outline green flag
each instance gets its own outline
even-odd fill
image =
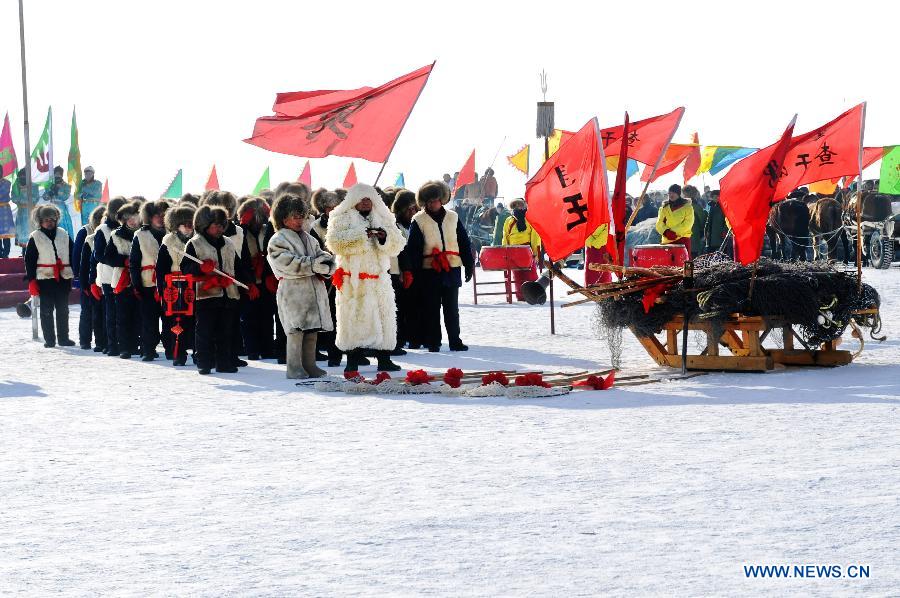
[[[182,195],[182,169],[179,169],[166,190],[161,196],[161,198],[176,199],[180,199]]]
[[[254,195],[258,195],[262,190],[267,189],[271,189],[270,178],[270,171],[268,166],[266,168],[255,187],[252,193]]]
[[[900,146],[894,146],[892,147],[885,147],[881,165],[879,187],[878,189],[879,193],[894,194],[900,194]]]
[[[44,128],[40,138],[35,145],[31,155],[31,175],[33,184],[47,185],[50,182],[53,168],[52,163],[52,138],[51,134],[52,120],[52,109],[48,107],[48,113]]]
[[[76,211],[81,212],[81,202],[80,195],[82,180],[81,159],[75,110],[73,106],[73,113],[72,117],[70,147],[68,156],[67,173],[67,181],[72,187],[74,195]]]

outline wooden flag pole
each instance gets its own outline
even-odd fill
[[[857,287],[858,295],[862,295],[862,253],[863,247],[862,243],[861,218],[863,195],[863,156],[864,150],[863,145],[865,122],[866,106],[866,102],[862,103],[862,120],[860,132],[859,161],[859,179],[857,193],[856,217],[857,237],[856,266],[857,264]]]

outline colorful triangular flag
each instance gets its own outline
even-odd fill
[[[182,195],[182,178],[183,170],[179,169],[166,190],[160,197],[162,198],[175,199],[180,199]]]
[[[81,212],[81,205],[80,192],[83,178],[81,166],[81,158],[76,120],[75,108],[73,106],[73,112],[71,126],[71,130],[70,147],[68,156],[67,171],[67,181],[71,185],[74,196],[74,206],[77,212]]]
[[[358,183],[355,165],[352,161],[346,174],[343,183],[343,188],[348,189],[354,185]]]
[[[260,192],[267,189],[271,189],[270,176],[270,168],[267,166],[254,188],[251,195],[259,195]]]
[[[397,176],[395,180],[394,186],[400,188],[405,188],[405,179],[404,175],[401,171]]]
[[[211,171],[205,186],[206,191],[214,190],[218,190],[220,188],[215,164],[214,164]]]
[[[109,192],[108,179],[105,179],[101,197],[101,203],[105,204],[109,202],[110,196]]]
[[[48,108],[48,112],[43,131],[39,139],[35,145],[31,155],[31,175],[33,184],[47,185],[51,179],[53,154],[51,129],[52,125],[52,108]]]
[[[311,169],[309,160],[307,160],[305,165],[299,177],[298,178],[298,182],[305,184],[307,187],[312,188]]]
[[[514,154],[507,157],[510,164],[515,168],[527,176],[528,176],[530,157],[530,145],[526,144]]]
[[[15,174],[18,168],[17,163],[17,159],[11,135],[8,112],[4,121],[2,133],[0,133],[0,167],[2,167],[2,177],[5,178]]]
[[[474,167],[475,161],[475,152],[474,148],[471,154],[464,164],[457,177],[451,197],[455,196],[457,190],[466,185],[474,183],[475,179],[475,171]]]

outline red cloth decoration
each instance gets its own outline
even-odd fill
[[[435,379],[434,377],[429,375],[426,371],[419,369],[421,370],[412,370],[408,371],[405,380],[407,384],[416,385],[426,384]]]
[[[371,279],[378,279],[380,275],[376,274],[372,274],[364,272],[359,273],[359,278],[360,280]]]
[[[574,387],[578,387],[589,388],[595,390],[606,390],[614,387],[615,371],[611,371],[606,377],[601,377],[594,375],[588,377],[587,379],[578,381],[573,384]]]
[[[647,288],[644,292],[642,298],[642,303],[645,313],[649,313],[650,310],[655,303],[657,298],[663,294],[668,287],[666,284],[660,284]]]
[[[270,275],[265,277],[264,283],[267,290],[272,294],[276,293],[278,286],[278,279],[274,275]]]
[[[38,283],[36,279],[32,279],[28,284],[28,288],[30,296],[34,297],[35,296],[39,296],[40,292]]]
[[[413,280],[413,273],[410,271],[405,271],[401,273],[402,285],[403,289],[408,289],[412,286]]]
[[[535,386],[549,388],[549,384],[543,381],[542,375],[539,373],[528,373],[516,377],[515,382],[515,386]]]
[[[210,259],[206,259],[201,263],[200,268],[201,273],[206,274],[210,274],[214,270],[216,266],[216,262]]]
[[[373,382],[374,385],[377,385],[387,380],[392,379],[389,373],[385,371],[382,371],[377,373],[376,377]]]
[[[461,380],[463,376],[463,372],[458,368],[450,368],[445,374],[442,380],[452,388],[457,388],[461,386]]]
[[[152,265],[143,266],[140,271],[150,271],[151,273],[151,279],[154,284],[156,283],[156,268],[155,264],[150,264]]]
[[[332,276],[332,283],[338,291],[341,291],[344,281],[345,276],[349,277],[352,274],[342,268],[337,268]]]
[[[437,247],[433,248],[431,256],[432,260],[432,267],[435,272],[449,272],[451,268],[448,256],[453,255],[459,256],[459,252],[449,251],[441,251]]]
[[[362,382],[366,380],[358,371],[354,371],[350,372],[344,371],[343,375],[346,380],[353,381]]]
[[[130,271],[126,263],[126,267],[123,268],[119,279],[114,289],[114,294],[119,294],[131,285],[131,280]]]
[[[509,386],[509,380],[507,376],[501,372],[491,372],[487,374],[482,376],[482,384],[486,386],[494,382],[496,382],[504,386]]]
[[[36,264],[36,267],[41,268],[52,268],[54,280],[59,281],[60,279],[61,273],[64,268],[70,264],[63,264],[61,259],[57,258],[56,262],[52,264]]]
[[[91,284],[90,288],[90,292],[92,296],[93,296],[95,300],[100,301],[102,297],[102,291],[101,287],[96,284]]]

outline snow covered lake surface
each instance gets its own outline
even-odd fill
[[[865,270],[865,279],[882,294],[885,343],[870,341],[856,363],[839,369],[795,369],[764,374],[712,374],[682,381],[532,400],[321,394],[285,379],[283,366],[259,361],[233,375],[198,376],[195,369],[122,360],[72,348],[47,350],[31,340],[31,327],[11,310],[0,310],[0,595],[276,595],[280,596],[441,595],[633,596],[638,595],[899,595],[900,582],[900,269],[888,271]],[[463,339],[472,349],[467,353],[412,352],[397,362],[409,368],[485,370],[496,368],[597,369],[610,363],[607,347],[592,333],[590,305],[557,311],[557,336],[550,337],[547,306],[472,305],[469,286],[461,290]],[[808,565],[868,566],[869,578],[747,579],[744,565]],[[625,335],[624,372],[656,369],[635,340]],[[75,339],[78,310],[75,306],[70,326]]]

